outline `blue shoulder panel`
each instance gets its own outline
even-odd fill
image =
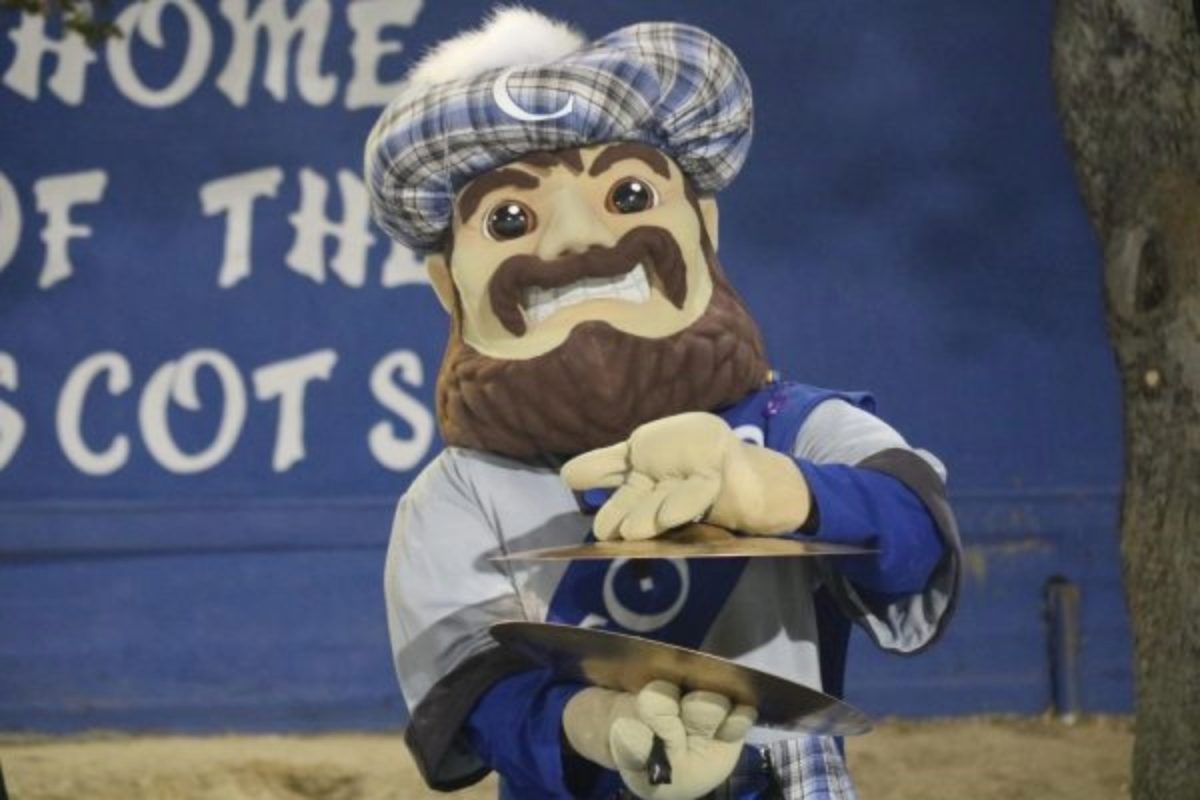
[[[771,394],[766,410],[766,445],[774,450],[790,454],[793,449],[799,430],[813,410],[821,403],[831,399],[840,399],[869,412],[874,412],[875,404],[873,396],[865,392],[831,390],[792,382],[780,382],[767,387]]]

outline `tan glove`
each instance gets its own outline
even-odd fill
[[[562,466],[561,476],[574,491],[595,488],[618,488],[599,511],[593,526],[598,539],[646,539],[683,524],[701,519],[738,532],[761,535],[778,535],[793,532],[805,523],[811,510],[811,498],[805,478],[791,458],[766,448],[744,443],[719,416],[699,411],[659,419],[638,427],[627,441],[579,455]]]
[[[593,688],[583,690],[570,700],[563,712],[563,727],[568,740],[577,753],[608,768],[618,770],[628,788],[642,800],[690,800],[701,797],[725,781],[736,765],[746,735],[756,718],[756,711],[747,705],[731,709],[731,701],[722,695],[704,691],[690,692],[680,700],[680,688],[666,681],[651,681],[636,695]],[[647,767],[655,734],[663,739],[671,771],[671,783],[652,785],[648,780]]]
[[[563,732],[572,749],[581,756],[608,769],[617,768],[609,746],[609,732],[618,719],[636,719],[636,696],[630,693],[609,690],[597,687],[588,687],[575,694],[567,703],[563,710],[562,719]]]

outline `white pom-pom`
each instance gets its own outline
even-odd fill
[[[433,47],[410,71],[406,80],[407,86],[428,85],[469,78],[489,70],[515,66],[540,64],[556,60],[577,51],[587,44],[586,37],[565,22],[553,20],[534,10],[517,6],[496,9],[479,28],[466,31]]]

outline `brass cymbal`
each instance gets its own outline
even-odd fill
[[[610,560],[623,559],[746,557],[797,557],[863,555],[877,552],[871,549],[818,541],[768,536],[739,535],[719,527],[702,523],[693,523],[667,532],[653,539],[599,541],[572,545],[538,549],[492,556],[490,560],[499,561]]]
[[[723,694],[735,702],[751,705],[758,710],[757,726],[781,732],[844,736],[866,733],[872,727],[867,717],[852,706],[816,689],[714,655],[638,637],[596,629],[557,624],[516,621],[493,624],[489,632],[502,646],[510,647],[553,669],[559,676],[614,690],[636,692],[652,680],[666,679],[686,690],[706,690]]]

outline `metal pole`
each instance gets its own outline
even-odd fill
[[[1079,623],[1080,590],[1078,586],[1062,575],[1054,575],[1046,581],[1044,590],[1045,610],[1047,622],[1049,665],[1053,706],[1060,719],[1067,724],[1074,724],[1081,712],[1079,666],[1081,641]]]

